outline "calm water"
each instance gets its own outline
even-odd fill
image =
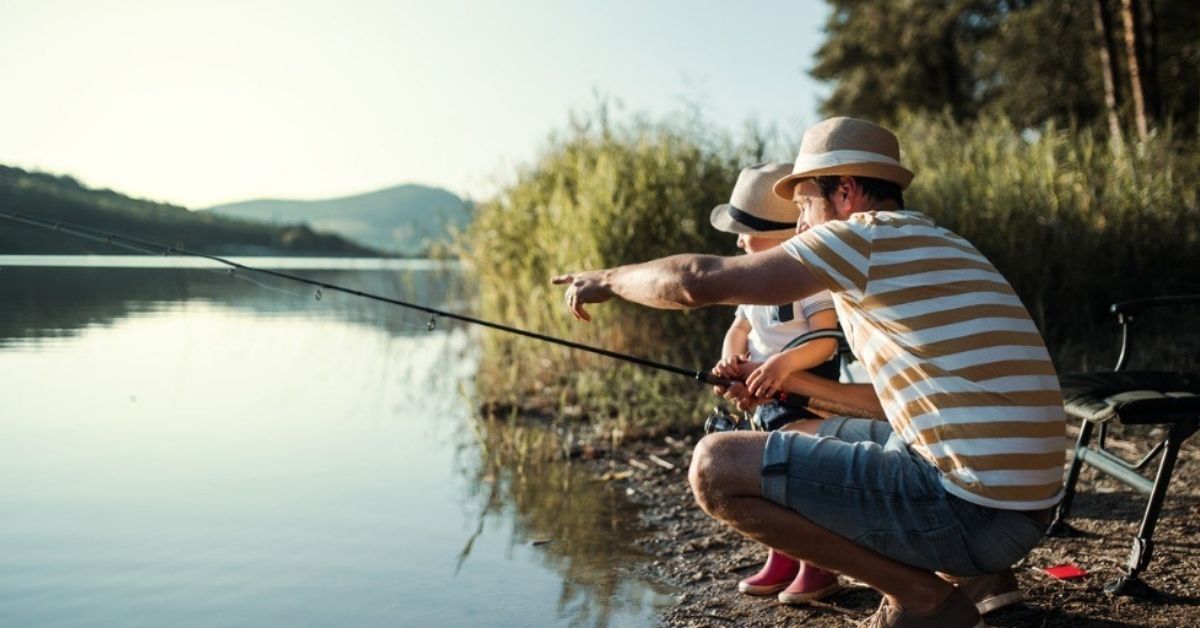
[[[13,257],[0,260],[0,626],[409,626],[646,625],[667,594],[629,575],[640,557],[627,546],[637,514],[605,485],[563,465],[519,472],[482,454],[471,424],[472,331],[440,322],[429,332],[428,317],[358,299],[261,279],[251,282],[218,270],[104,267],[104,260],[33,260],[40,266],[19,266]],[[457,272],[434,266],[359,263],[297,273],[384,294],[459,310]]]

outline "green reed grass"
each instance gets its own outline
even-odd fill
[[[1049,127],[1023,131],[1002,119],[983,120],[967,128],[944,119],[911,118],[899,130],[905,159],[918,174],[905,201],[974,243],[1011,282],[1044,333],[1061,371],[1110,366],[1114,357],[1115,327],[1107,308],[1112,302],[1160,294],[1197,292],[1200,287],[1200,151],[1164,132],[1146,142],[1115,148],[1096,130]]]
[[[1197,292],[1200,255],[1199,150],[1164,134],[1114,151],[1101,135],[1088,129],[1055,128],[1019,129],[999,118],[964,127],[942,118],[910,118],[897,129],[908,162],[918,175],[906,196],[907,203],[972,241],[1010,280],[1041,327],[1062,371],[1109,364],[1113,354],[1112,326],[1105,307],[1113,301],[1168,292]],[[692,312],[660,312],[616,302],[594,307],[592,324],[577,323],[563,308],[561,289],[547,282],[553,274],[631,263],[680,252],[736,253],[731,236],[713,230],[706,219],[713,205],[726,201],[739,168],[761,160],[762,141],[740,144],[703,126],[639,121],[614,127],[602,121],[576,125],[546,146],[540,157],[495,198],[479,205],[461,252],[478,279],[480,315],[542,332],[689,367],[704,368],[715,362],[732,309],[710,308]],[[684,378],[509,335],[485,333],[478,385],[482,400],[502,406],[542,410],[564,420],[576,418],[613,433],[687,425],[697,429],[703,411],[715,398]]]
[[[733,312],[728,307],[689,312],[660,312],[617,302],[594,307],[590,325],[573,320],[563,305],[561,288],[548,284],[552,275],[635,262],[685,251],[735,253],[732,236],[715,231],[707,222],[711,207],[726,201],[742,161],[753,158],[727,138],[686,127],[640,121],[617,127],[605,124],[577,125],[564,137],[552,141],[540,157],[495,199],[479,205],[463,253],[478,278],[481,314],[545,333],[697,369],[710,367],[719,356],[721,335]],[[700,408],[713,399],[702,387],[679,376],[650,371],[602,357],[500,334],[486,334],[479,381],[482,398],[504,404],[550,409],[571,416],[586,416],[623,430],[682,421],[695,424]]]

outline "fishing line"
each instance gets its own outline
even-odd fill
[[[612,358],[646,367],[689,377],[709,385],[730,386],[734,381],[714,376],[706,370],[693,370],[555,337],[491,321],[316,280],[302,276],[270,269],[253,267],[222,257],[100,230],[64,221],[49,220],[6,210],[0,212],[0,216],[19,223],[55,231],[144,253],[164,256],[181,255],[207,259],[232,268],[235,275],[240,271],[276,277],[309,285],[315,287],[314,298],[320,300],[323,290],[338,292],[394,305],[429,314],[426,328],[431,331],[437,327],[439,317],[477,325]]]
[[[64,221],[48,220],[6,210],[0,212],[0,216],[22,224],[58,231],[79,237],[147,254],[168,256],[176,254],[206,259],[228,266],[232,275],[239,276],[238,271],[266,275],[314,286],[313,298],[322,299],[322,289],[391,304],[431,315],[425,324],[427,330],[434,331],[440,317],[477,325],[607,357],[649,368],[689,377],[709,385],[729,387],[737,380],[716,377],[706,370],[693,370],[531,331],[470,316],[341,286],[275,270],[249,266],[222,257],[104,231]],[[873,418],[884,418],[877,411],[848,406],[834,401],[781,391],[773,398],[788,405],[806,406],[839,415]],[[841,334],[831,330],[810,335],[806,340],[822,337],[841,338]]]
[[[244,270],[282,276],[287,274],[269,272],[235,263],[218,257],[184,251],[178,248],[101,231],[62,221],[50,221],[20,214],[16,212],[1,212],[0,216],[29,225],[41,227],[108,244],[118,248],[148,255],[167,256],[174,252],[211,259],[233,267],[228,269],[197,267],[196,270],[226,275],[238,280],[248,282],[260,288],[302,299],[315,298],[318,302],[321,298],[320,287],[314,295],[302,293],[267,284],[236,270]],[[426,323],[418,323],[385,315],[384,319],[411,329],[428,328]],[[289,276],[289,279],[303,279]]]
[[[201,268],[200,270],[222,274],[237,280],[246,282],[265,290],[292,297],[298,300],[305,300],[320,301],[322,307],[337,311],[340,307],[324,297],[319,291],[311,293],[297,291],[274,285],[258,280],[246,273],[239,272],[235,269]],[[373,313],[384,321],[409,329],[427,329],[427,324],[423,322],[415,322],[410,319],[403,319],[380,312]],[[342,304],[341,311],[346,312],[347,308]]]

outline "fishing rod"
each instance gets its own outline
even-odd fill
[[[232,272],[237,271],[262,274],[314,286],[319,290],[329,290],[398,306],[430,314],[428,329],[433,331],[438,317],[456,320],[600,355],[645,367],[688,377],[705,384],[726,388],[732,386],[737,380],[719,377],[706,370],[694,370],[556,337],[474,317],[325,282],[286,272],[250,266],[223,257],[118,234],[64,221],[40,218],[9,210],[2,210],[0,216],[22,224],[51,230],[148,254],[181,255],[206,259],[230,267]],[[861,415],[862,411],[792,393],[781,391],[772,398],[789,405],[812,406],[815,401],[823,408],[842,414]],[[809,335],[805,339],[842,338],[841,332],[827,330]]]
[[[155,253],[167,256],[176,254],[207,259],[239,271],[262,274],[310,285],[322,290],[338,292],[394,305],[426,313],[430,315],[482,326],[624,361],[693,378],[709,385],[729,385],[733,381],[715,376],[704,370],[692,370],[594,346],[551,336],[495,322],[325,282],[286,272],[250,266],[223,257],[104,231],[64,221],[50,220],[5,210],[0,212],[0,216],[24,224],[61,232],[91,240],[119,246],[145,253]],[[430,318],[431,330],[436,318]]]

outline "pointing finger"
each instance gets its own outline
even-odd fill
[[[576,319],[586,322],[590,322],[591,318],[589,313],[584,309],[581,303],[577,299],[571,301],[570,306],[571,311]]]

